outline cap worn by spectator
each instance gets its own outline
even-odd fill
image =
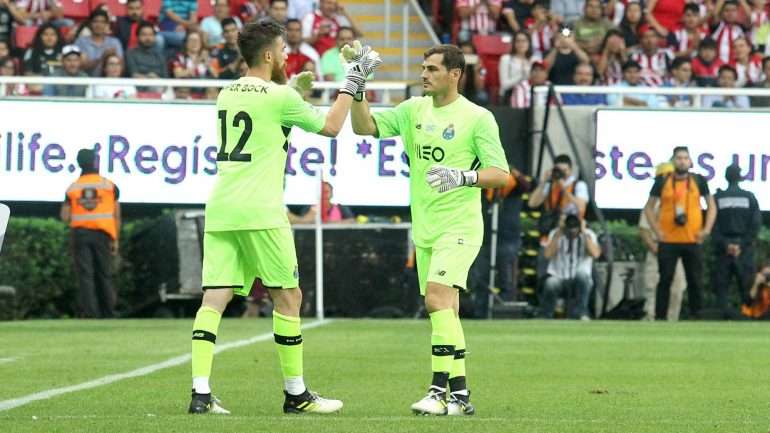
[[[71,44],[63,47],[62,52],[62,57],[66,57],[70,55],[75,54],[79,56],[82,53],[80,49],[77,45]]]

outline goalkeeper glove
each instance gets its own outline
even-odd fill
[[[439,165],[434,165],[427,171],[426,178],[427,183],[435,190],[440,193],[444,193],[453,189],[463,186],[473,186],[477,184],[478,180],[478,172],[474,170],[463,171],[458,169],[450,168]]]
[[[359,40],[355,40],[352,47],[346,44],[340,51],[340,60],[349,72],[358,65],[361,67],[357,70],[365,78],[361,81],[357,75],[354,78],[358,86],[354,97],[359,96],[355,100],[361,100],[365,91],[366,80],[372,78],[375,69],[383,63],[379,54],[368,46],[362,46]],[[347,81],[343,89],[349,90]]]
[[[313,85],[313,80],[314,76],[313,72],[309,71],[305,71],[300,73],[293,76],[288,82],[288,86],[292,88],[299,93],[300,96],[304,97],[304,92],[311,90]]]

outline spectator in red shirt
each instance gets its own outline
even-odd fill
[[[668,35],[669,44],[673,46],[674,53],[675,57],[685,56],[690,57],[694,56],[699,43],[704,38],[708,36],[708,31],[704,27],[701,21],[699,5],[693,3],[686,3],[682,20],[682,25]]]
[[[362,33],[357,27],[345,9],[335,0],[320,0],[319,5],[319,9],[312,13],[307,15],[302,21],[303,39],[315,48],[319,55],[323,55],[326,50],[335,46],[337,33],[340,27],[344,27],[348,26],[353,29],[355,37],[361,37]]]
[[[745,35],[742,28],[738,23],[738,3],[734,0],[718,0],[716,7],[721,13],[721,20],[717,26],[713,29],[711,36],[716,42],[718,56],[723,63],[728,63],[734,58],[733,47],[734,40]]]
[[[606,34],[600,50],[600,56],[597,62],[597,70],[603,82],[608,85],[615,85],[623,80],[623,73],[622,68],[628,59],[628,55],[623,35],[618,29],[611,29]]]
[[[670,32],[676,30],[681,20],[684,10],[686,0],[647,0],[647,6],[645,15],[650,23],[656,27],[661,26]]]
[[[698,53],[692,63],[693,74],[696,82],[700,87],[708,87],[716,85],[719,68],[724,64],[717,56],[717,46],[715,41],[708,36],[700,42],[698,49]]]
[[[295,19],[288,19],[286,26],[286,51],[287,49],[286,72],[288,78],[302,71],[302,67],[308,60],[313,61],[316,66],[316,76],[321,77],[320,66],[320,56],[312,46],[302,40],[302,25],[300,21]]]
[[[644,20],[642,16],[642,5],[640,5],[638,0],[630,0],[623,13],[623,17],[618,27],[623,34],[623,39],[626,43],[626,47],[630,49],[635,48],[639,45],[639,28],[644,24]]]
[[[143,17],[144,13],[142,0],[128,0],[126,3],[126,16],[117,17],[115,24],[115,35],[120,41],[125,53],[129,49],[134,48],[138,45],[137,34],[138,25],[144,22]]]
[[[473,35],[487,35],[495,32],[496,28],[496,23],[500,15],[502,4],[502,0],[456,0],[455,4],[456,10],[460,23],[458,38],[460,42],[470,41]]]
[[[650,26],[644,25],[640,31],[641,40],[640,49],[630,56],[633,60],[640,64],[642,68],[641,72],[644,83],[648,86],[656,87],[662,85],[671,61],[673,57],[670,50],[659,47],[659,42],[658,33]]]
[[[756,53],[752,53],[752,48],[748,40],[744,37],[739,37],[733,44],[733,50],[735,54],[735,58],[730,64],[734,67],[737,72],[738,78],[736,83],[736,87],[744,87],[751,86],[762,81],[763,70],[762,69],[762,58],[760,54]]]

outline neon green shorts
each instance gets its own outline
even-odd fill
[[[206,232],[204,236],[204,253],[202,271],[202,285],[204,290],[216,288],[232,288],[237,295],[247,296],[250,292],[255,279],[259,278],[266,288],[279,288],[290,289],[298,287],[298,268],[294,241],[291,229],[287,228],[278,229]]]
[[[416,257],[420,290],[420,295],[425,296],[428,281],[436,283],[466,291],[468,273],[480,250],[480,245],[467,245],[458,240],[456,236],[447,235],[441,238],[430,248],[416,247]]]

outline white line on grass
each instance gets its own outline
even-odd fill
[[[110,384],[127,379],[149,375],[160,370],[177,366],[189,362],[191,358],[191,354],[185,354],[154,364],[143,367],[127,372],[109,375],[93,380],[75,385],[51,389],[10,400],[0,401],[0,412],[16,408],[36,401],[48,399],[65,394],[94,388]],[[269,340],[273,338],[273,333],[271,332],[245,339],[223,344],[216,347],[215,353],[218,353]],[[305,330],[330,324],[331,320],[322,320],[309,323],[301,327]]]
[[[18,359],[14,357],[10,357],[8,358],[0,358],[0,364],[10,363],[15,361]]]

